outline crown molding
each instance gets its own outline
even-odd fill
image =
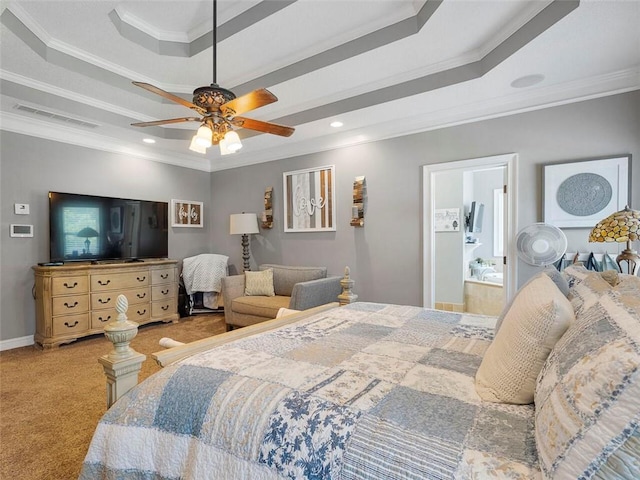
[[[167,155],[113,138],[9,112],[2,112],[0,119],[0,129],[37,137],[114,153],[124,154],[150,160],[208,172],[240,167],[361,144],[471,123],[569,104],[640,89],[640,67],[568,83],[531,90],[517,91],[510,95],[481,101],[438,112],[406,118],[403,122],[390,122],[342,132],[305,141],[293,142],[249,153],[241,152],[228,158],[215,156],[215,158],[195,157],[189,154],[182,155],[173,153]],[[572,95],[568,98],[564,98],[568,93]]]
[[[114,138],[61,125],[31,117],[27,117],[9,112],[2,112],[0,119],[0,129],[21,134],[112,153],[121,154],[143,159],[198,170],[210,172],[209,163],[204,159],[199,160],[191,156],[172,153],[167,155],[128,142],[119,142]]]

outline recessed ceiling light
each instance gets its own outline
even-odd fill
[[[545,76],[541,74],[532,74],[515,79],[510,85],[514,88],[524,88],[532,86],[542,82],[545,78]]]
[[[343,126],[343,122],[339,121],[332,121],[330,125],[331,127],[338,128]]]
[[[153,144],[157,142],[154,139],[150,138],[144,138],[143,141],[144,142],[148,144]]]

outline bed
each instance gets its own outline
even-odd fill
[[[328,305],[239,330],[159,353],[157,357],[166,367],[122,396],[107,412],[98,425],[87,454],[80,479],[295,479],[498,479],[579,478],[555,474],[575,467],[563,461],[571,457],[545,417],[537,419],[534,406],[482,401],[474,385],[475,374],[494,337],[495,317],[439,311],[412,306],[359,302],[344,306]],[[539,459],[536,438],[543,431],[535,423],[539,420],[556,451],[541,449],[546,457]],[[618,436],[618,446],[637,433],[638,413]],[[610,446],[598,464],[576,467],[593,473],[579,477],[589,479],[614,451]],[[544,385],[545,392],[551,398],[554,384]],[[579,444],[584,431],[570,442]],[[548,375],[557,382],[561,374]],[[560,357],[563,368],[569,363]]]

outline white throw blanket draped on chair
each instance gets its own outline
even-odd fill
[[[209,308],[217,308],[217,295],[221,290],[221,280],[227,273],[228,256],[216,254],[201,254],[192,257],[188,257],[183,260],[182,276],[187,294],[191,295],[196,292],[203,292],[203,303]]]

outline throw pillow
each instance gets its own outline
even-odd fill
[[[543,268],[542,273],[546,274],[555,283],[558,288],[565,296],[569,296],[569,285],[565,276],[552,266]],[[504,317],[511,307],[515,299],[515,295],[510,302],[504,308],[497,320],[495,330],[497,332],[501,326],[504,319]],[[527,281],[521,288],[520,291],[523,288],[536,277],[534,276]]]
[[[271,269],[255,272],[245,271],[245,296],[275,296],[273,281],[273,270]]]
[[[637,300],[640,290],[634,296],[612,291],[602,294],[596,302],[582,312],[553,349],[538,378],[535,395],[535,437],[541,471],[545,479],[583,478],[640,478],[640,465],[638,461],[638,439],[637,432],[640,427],[640,409],[637,402],[640,394],[640,304]],[[617,473],[616,477],[608,476],[612,471]]]
[[[504,318],[504,322],[484,356],[476,375],[476,391],[482,399],[493,402],[520,404],[528,404],[533,402],[536,379],[552,348],[574,319],[573,310],[569,301],[546,274],[541,273],[521,289]]]

